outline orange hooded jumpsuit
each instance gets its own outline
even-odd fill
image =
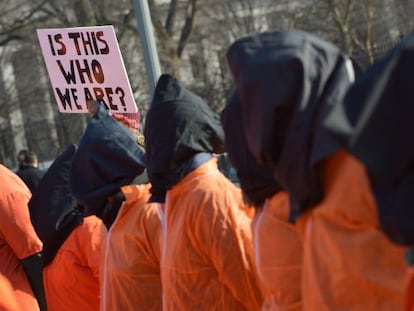
[[[149,190],[148,177],[144,181],[145,159],[145,152],[139,147],[135,138],[127,128],[113,119],[103,105],[98,105],[93,117],[89,122],[80,142],[71,167],[71,188],[79,204],[85,208],[86,213],[90,213],[100,217],[108,230],[102,252],[101,263],[101,307],[102,311],[125,310],[160,310],[162,304],[159,260],[160,221],[158,216],[157,205],[147,203],[149,196]],[[133,185],[134,181],[140,185]]]
[[[144,133],[147,158],[147,170],[151,185],[151,201],[165,204],[162,221],[163,233],[161,264],[161,273],[163,293],[163,310],[259,310],[262,300],[255,273],[251,231],[251,219],[244,209],[241,191],[220,172],[213,154],[223,152],[223,132],[218,118],[200,97],[188,90],[170,75],[164,74],[159,78],[150,109],[147,114]]]
[[[37,235],[31,223],[28,208],[28,202],[31,195],[30,191],[20,178],[4,166],[0,165],[0,182],[1,186],[0,199],[0,217],[2,225],[0,227],[0,274],[4,275],[9,281],[14,291],[17,300],[21,309],[26,311],[39,310],[38,303],[34,296],[25,272],[20,262],[20,260],[38,253],[42,250],[42,244]]]

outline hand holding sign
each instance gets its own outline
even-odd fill
[[[138,112],[116,38],[113,26],[95,26],[87,27],[56,29],[38,29],[37,33],[57,103],[60,112],[72,113],[87,112],[87,101],[98,100],[106,105],[109,110],[120,113],[127,112]]]

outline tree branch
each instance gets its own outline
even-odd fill
[[[180,38],[178,43],[177,54],[179,58],[183,55],[182,54],[191,34],[193,28],[196,11],[196,8],[197,0],[188,0],[186,8],[186,16],[185,23],[182,29]]]
[[[172,36],[174,31],[174,27],[177,10],[178,4],[178,0],[171,0],[171,1],[167,17],[165,25],[165,28],[167,32],[170,36]]]
[[[153,0],[148,0],[148,3],[151,14],[152,23],[157,34],[160,40],[166,40],[170,37],[166,30],[160,19],[160,15]]]
[[[8,43],[13,40],[17,40],[16,41],[22,40],[23,37],[21,36],[15,35],[11,35],[3,34],[5,35],[0,34],[0,46],[4,46]]]

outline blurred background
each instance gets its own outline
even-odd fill
[[[220,112],[232,88],[231,81],[225,59],[225,53],[231,42],[242,36],[261,31],[272,30],[301,29],[315,34],[339,46],[343,51],[352,56],[356,66],[362,71],[371,63],[391,48],[413,29],[414,0],[193,0],[148,0],[162,73],[172,73],[205,99],[215,111]],[[16,153],[22,149],[30,149],[37,153],[41,166],[45,167],[69,144],[78,142],[89,118],[88,114],[64,114],[58,112],[36,34],[37,28],[58,28],[101,25],[113,25],[115,30],[131,85],[143,122],[150,98],[135,14],[133,0],[0,0],[0,163],[12,168],[17,166]]]

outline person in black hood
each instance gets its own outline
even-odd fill
[[[218,119],[200,97],[182,87],[178,82],[168,75],[163,75],[159,80],[151,108],[147,115],[147,121],[144,133],[146,144],[148,173],[152,184],[151,192],[154,198],[158,197],[163,198],[168,190],[199,164],[208,160],[212,157],[212,153],[222,153],[224,149],[223,142],[223,133]]]
[[[403,250],[391,244],[383,233],[379,230],[375,204],[364,165],[343,149],[341,145],[324,125],[332,109],[342,101],[353,80],[352,64],[347,56],[334,46],[306,32],[292,30],[261,33],[236,40],[227,51],[227,58],[242,106],[244,128],[249,148],[260,163],[271,164],[276,179],[290,195],[291,220],[302,219],[308,214],[304,253],[303,282],[303,305],[310,310],[366,310],[377,309],[380,304],[383,309],[401,309],[404,273]],[[350,258],[351,252],[357,252],[364,255]],[[369,280],[373,274],[379,276],[375,281]]]
[[[269,32],[240,39],[228,49],[227,58],[242,105],[245,131],[249,147],[260,163],[268,163],[274,167],[275,176],[284,188],[290,192],[292,203],[292,219],[321,200],[323,192],[317,170],[317,164],[323,159],[340,149],[340,144],[325,132],[322,123],[331,109],[343,96],[353,80],[351,63],[348,58],[333,45],[300,31],[289,31],[285,32]]]
[[[52,261],[61,245],[75,228],[82,223],[83,217],[83,213],[82,209],[77,207],[75,198],[72,195],[69,184],[69,175],[72,158],[77,148],[77,145],[70,145],[54,160],[38,187],[39,191],[33,194],[29,202],[29,208],[31,221],[37,233],[43,244],[42,254],[43,258],[43,266],[47,265]]]
[[[159,78],[150,108],[147,114],[144,132],[146,146],[148,175],[152,185],[152,200],[163,204],[163,230],[164,238],[161,265],[163,293],[163,310],[259,310],[262,301],[254,270],[250,228],[251,218],[244,207],[240,190],[218,170],[217,160],[212,153],[223,153],[224,134],[218,118],[201,98],[188,90],[170,75],[164,74]]]
[[[150,186],[145,170],[146,159],[144,149],[139,144],[140,136],[137,130],[137,122],[125,122],[134,120],[127,118],[133,114],[112,116],[100,103],[92,102],[89,107],[93,116],[88,125],[81,140],[77,151],[74,156],[70,175],[71,189],[77,201],[85,210],[86,215],[94,214],[102,219],[107,229],[102,253],[106,255],[101,257],[101,310],[152,310],[157,311],[162,309],[162,300],[160,266],[160,253],[161,225],[157,204],[148,204]]]
[[[271,197],[276,193],[282,190],[281,186],[276,180],[271,169],[271,165],[260,165],[256,160],[248,148],[243,127],[240,100],[237,94],[233,93],[230,99],[221,114],[221,121],[225,135],[225,149],[231,162],[235,166],[240,185],[247,203],[252,205],[257,208],[261,208],[267,198]]]
[[[414,212],[414,197],[413,193],[414,185],[414,171],[413,167],[414,151],[413,145],[407,141],[407,134],[413,132],[413,124],[414,108],[410,94],[414,77],[414,32],[406,37],[383,57],[375,62],[355,83],[348,92],[343,102],[333,110],[325,125],[347,150],[364,163],[368,173],[377,204],[381,227],[392,241],[400,245],[411,246],[408,255],[412,257],[414,240],[414,228],[413,224]],[[411,265],[408,285],[405,310],[414,310],[414,270]]]
[[[411,221],[414,217],[414,196],[412,190],[414,186],[414,171],[412,166],[414,155],[414,144],[407,144],[406,133],[412,133],[414,109],[410,96],[411,90],[411,83],[414,79],[414,34],[411,34],[385,56],[376,62],[359,78],[348,92],[344,101],[333,111],[324,126],[354,155],[366,165],[370,179],[377,201],[382,228],[395,243],[406,245],[414,244],[414,227]]]
[[[43,244],[42,256],[43,260],[43,274],[48,311],[54,311],[73,310],[77,308],[87,311],[94,311],[98,309],[100,304],[99,273],[101,246],[104,241],[102,221],[95,216],[83,217],[83,209],[77,205],[70,188],[69,177],[72,159],[77,149],[77,145],[70,145],[55,159],[40,182],[37,191],[32,196],[29,202],[31,220],[36,231]]]
[[[269,165],[260,165],[253,156],[248,148],[243,126],[240,100],[237,94],[233,93],[221,115],[222,124],[225,134],[225,148],[231,161],[236,169],[241,188],[247,201],[255,207],[256,211],[252,227],[253,231],[253,244],[255,252],[255,263],[264,299],[265,310],[302,310],[301,297],[301,272],[303,247],[300,232],[300,226],[304,222],[297,222],[293,224],[288,221],[289,211],[289,199],[287,194],[276,180]]]

